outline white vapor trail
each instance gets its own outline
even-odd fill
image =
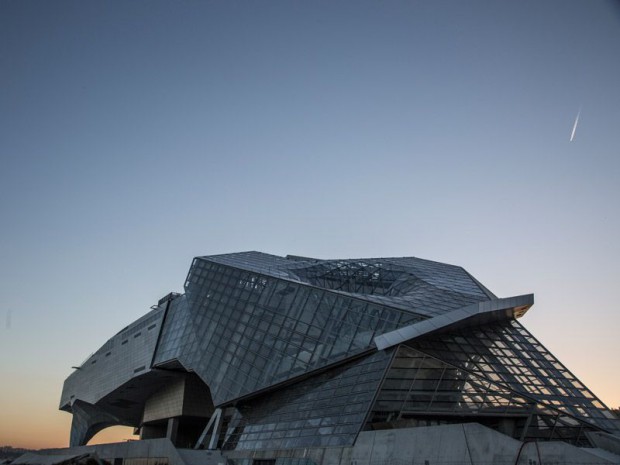
[[[575,139],[574,138],[579,120],[581,109],[581,107],[580,107],[573,126],[570,138],[570,142],[571,142]]]

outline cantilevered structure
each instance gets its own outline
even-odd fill
[[[112,337],[66,379],[59,408],[73,414],[70,445],[83,446],[100,430],[113,424],[137,427],[142,439],[169,438],[178,448],[219,449],[228,459],[243,462],[260,457],[268,465],[288,458],[301,465],[317,450],[350,450],[364,437],[387,430],[402,430],[413,436],[423,428],[477,423],[498,436],[518,442],[559,440],[579,447],[590,446],[596,434],[611,437],[619,431],[618,421],[608,408],[517,321],[534,303],[533,294],[500,299],[460,267],[411,257],[366,259],[324,260],[295,256],[282,257],[256,252],[247,252],[194,258],[186,280],[184,294],[168,294],[151,311]]]

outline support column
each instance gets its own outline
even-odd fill
[[[223,417],[221,408],[217,408],[210,419],[193,449],[199,449],[203,448],[206,439],[211,431],[210,438],[208,448],[210,450],[216,449],[221,425]]]
[[[70,437],[70,447],[86,445],[89,440],[98,432],[103,429],[110,426],[124,424],[119,419],[100,409],[96,406],[80,400],[73,401],[71,409],[73,414]]]
[[[179,419],[178,417],[168,418],[166,437],[176,446],[178,431],[179,423]]]

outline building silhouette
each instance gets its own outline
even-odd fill
[[[229,460],[242,465],[303,465],[327,461],[325,450],[338,456],[332,463],[351,461],[358,443],[390,433],[414,439],[417,433],[464,431],[483,431],[491,445],[557,442],[581,448],[600,447],[600,438],[616,438],[620,427],[617,417],[518,321],[533,305],[533,294],[500,299],[460,267],[411,257],[364,259],[324,260],[295,256],[282,257],[256,252],[247,252],[194,258],[182,294],[167,294],[151,311],[112,337],[65,380],[60,407],[73,415],[70,437],[71,447],[84,446],[99,430],[112,425],[135,426],[142,440],[167,439],[179,449],[218,450]]]

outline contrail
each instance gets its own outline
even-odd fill
[[[580,107],[573,126],[570,138],[570,142],[571,142],[575,139],[574,138],[579,120],[581,109],[581,107]]]

